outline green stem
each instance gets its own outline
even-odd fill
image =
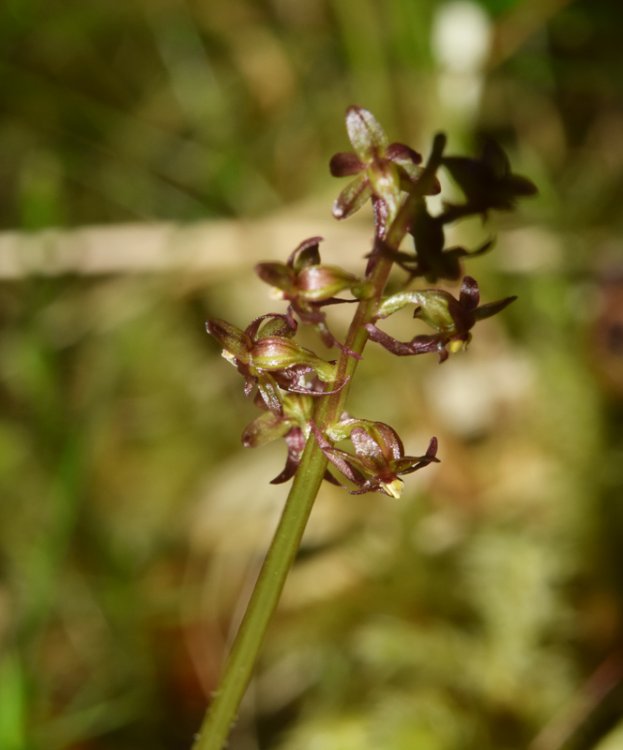
[[[309,438],[280,519],[228,659],[224,674],[191,750],[222,750],[248,684],[271,618],[276,608],[289,571],[297,552],[327,465],[327,460],[314,439]],[[365,324],[371,321],[377,308],[391,269],[392,261],[381,256],[369,278],[373,292],[371,296],[359,303],[348,332],[345,346],[358,354],[362,353],[368,337]],[[321,430],[339,417],[345,406],[349,386],[358,363],[357,359],[342,352],[338,361],[337,382],[348,376],[348,384],[338,392],[320,400],[315,415],[316,422]],[[387,245],[397,249],[405,234],[408,222],[415,205],[415,198],[408,198],[384,240]]]
[[[282,514],[227,662],[225,673],[193,745],[193,750],[221,750],[226,740],[249,681],[270,620],[279,600],[286,578],[295,556],[326,467],[326,459],[313,439],[308,441]]]

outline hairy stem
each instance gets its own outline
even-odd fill
[[[310,435],[280,519],[228,659],[223,677],[191,750],[221,750],[226,741],[248,684],[271,618],[276,608],[289,571],[297,552],[327,465],[327,460],[314,439]],[[377,309],[392,266],[392,260],[379,254],[378,262],[374,266],[369,277],[373,293],[358,304],[347,335],[346,348],[358,354],[362,353],[368,338],[365,324],[371,321]],[[356,358],[341,351],[338,362],[336,384],[348,377],[349,381],[342,390],[319,400],[314,419],[321,431],[338,418],[344,409],[350,385],[358,363]],[[409,196],[383,241],[390,248],[397,250],[407,230],[416,201],[416,196]]]

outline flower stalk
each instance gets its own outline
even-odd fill
[[[460,260],[489,249],[489,241],[474,254],[459,248],[444,249],[443,225],[460,217],[513,208],[515,198],[534,193],[534,186],[528,180],[512,174],[504,153],[497,146],[484,150],[481,159],[444,158],[445,136],[437,135],[427,163],[422,167],[420,154],[404,144],[390,143],[373,115],[359,106],[347,109],[346,126],[355,153],[338,153],[329,162],[332,175],[354,177],[333,204],[334,217],[343,220],[371,200],[375,224],[373,247],[361,278],[334,266],[321,263],[318,236],[301,242],[286,263],[261,263],[255,271],[288,305],[286,313],[268,313],[242,330],[222,320],[208,320],[207,331],[223,346],[223,356],[244,376],[244,393],[252,398],[262,413],[243,431],[243,443],[251,448],[282,437],[288,449],[286,466],[273,483],[294,480],[222,676],[192,750],[222,750],[253,672],[263,641],[303,535],[315,498],[324,479],[353,493],[379,492],[399,499],[404,476],[437,461],[437,438],[432,438],[423,456],[407,456],[397,431],[385,423],[352,417],[346,410],[349,389],[368,339],[401,356],[437,352],[440,363],[469,343],[476,322],[499,312],[515,298],[481,305],[478,283],[469,276],[464,277],[458,298],[443,289],[408,290],[415,278],[456,280],[460,275]],[[414,305],[414,316],[433,328],[434,333],[415,336],[410,342],[399,342],[375,325],[409,303]],[[445,166],[467,196],[464,204],[448,206],[437,217],[429,214],[425,198],[440,191],[437,171]],[[357,305],[344,343],[340,342],[328,327],[324,307],[353,301]],[[329,363],[293,341],[299,324],[312,327],[326,345],[338,349],[337,359]],[[402,290],[386,297],[385,290],[394,266],[406,271],[408,277]],[[407,235],[414,239],[413,253],[400,249]],[[334,447],[349,440],[352,450]],[[345,292],[353,298],[335,297]]]
[[[222,750],[249,682],[271,619],[279,601],[288,574],[296,555],[316,497],[326,471],[328,460],[316,439],[309,437],[307,441],[280,519],[231,650],[220,686],[213,695],[211,705],[191,750]],[[359,358],[348,353],[362,354],[368,337],[366,324],[371,323],[375,315],[392,266],[392,261],[382,257],[370,276],[369,281],[372,292],[368,298],[359,302],[337,363],[335,382],[347,382],[346,386],[319,401],[316,418],[319,430],[326,427],[344,411],[350,382],[355,373]],[[397,248],[406,234],[409,206],[405,205],[403,213],[398,216],[388,235],[387,244],[391,243]]]

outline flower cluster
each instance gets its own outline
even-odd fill
[[[244,393],[252,398],[262,413],[245,428],[242,438],[244,446],[255,447],[283,438],[287,448],[286,466],[272,482],[285,482],[295,474],[309,440],[326,458],[325,480],[347,487],[354,494],[378,492],[398,498],[403,484],[401,477],[437,461],[437,439],[432,438],[423,456],[408,456],[396,431],[387,424],[351,417],[344,409],[347,386],[367,339],[400,356],[437,353],[440,363],[467,346],[476,323],[503,310],[515,296],[481,305],[478,282],[462,272],[462,261],[488,251],[494,242],[488,238],[474,250],[445,246],[445,225],[465,217],[480,215],[485,219],[490,210],[512,210],[517,199],[535,193],[532,182],[511,172],[507,157],[498,145],[487,144],[478,158],[445,155],[446,137],[437,134],[426,162],[408,145],[390,142],[372,113],[353,105],[346,112],[346,128],[354,151],[337,153],[329,162],[332,175],[353,177],[334,202],[333,215],[340,220],[351,215],[370,200],[375,222],[373,249],[361,278],[335,265],[322,263],[319,250],[320,237],[307,238],[293,250],[286,262],[264,262],[255,266],[258,276],[273,289],[273,297],[287,302],[286,313],[270,313],[257,318],[244,330],[219,319],[208,320],[207,331],[221,344],[223,355],[244,377]],[[418,334],[408,341],[398,341],[376,325],[409,304],[414,308],[413,316],[432,328],[432,333]],[[440,192],[438,172],[445,169],[466,197],[463,203],[444,203],[440,213],[431,214],[426,197]],[[329,328],[325,307],[352,302],[358,307],[345,342],[340,341]],[[327,361],[295,341],[299,325],[313,328],[327,347],[339,349],[338,361]],[[396,293],[385,295],[385,285],[393,264],[407,273],[407,279]],[[411,288],[415,280],[456,282],[462,277],[458,296],[443,288]],[[400,247],[404,236],[412,239],[412,250]]]
[[[289,450],[285,469],[272,482],[277,483],[288,481],[296,471],[309,431],[309,422],[312,410],[312,398],[338,392],[346,382],[336,382],[335,363],[325,361],[292,340],[298,326],[287,315],[268,314],[255,319],[244,331],[220,319],[211,319],[206,322],[206,329],[223,348],[222,355],[244,376],[244,395],[251,396],[255,390],[254,402],[264,412],[244,429],[242,440],[245,447],[256,447],[283,437]]]

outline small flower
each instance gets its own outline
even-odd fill
[[[348,134],[355,153],[339,153],[334,155],[330,162],[331,174],[335,176],[357,176],[345,188],[334,203],[333,214],[337,219],[343,219],[357,211],[370,197],[382,202],[384,208],[380,211],[383,225],[389,225],[396,216],[400,207],[402,191],[412,191],[418,183],[424,171],[420,166],[421,156],[408,146],[398,143],[389,143],[386,134],[372,114],[367,110],[357,106],[350,106],[346,114],[346,125]],[[439,192],[439,185],[434,181],[427,193]]]
[[[290,303],[287,314],[292,320],[295,313],[302,322],[316,328],[326,345],[330,347],[336,345],[344,349],[327,327],[325,313],[320,309],[328,305],[356,301],[339,299],[333,295],[348,289],[358,298],[365,293],[366,288],[359,278],[338,267],[321,263],[319,248],[320,237],[312,237],[299,244],[289,257],[286,263],[266,262],[258,264],[255,270],[261,279],[275,288],[279,296]]]
[[[313,409],[313,400],[309,396],[303,395],[283,394],[281,404],[282,408],[279,413],[265,411],[248,424],[242,435],[242,442],[245,447],[260,447],[280,438],[284,438],[287,448],[287,454],[286,463],[283,469],[270,483],[275,484],[281,484],[292,478],[296,472],[311,429],[309,425]],[[333,477],[327,471],[324,478],[334,483]],[[260,401],[257,405],[265,409],[265,405]]]
[[[255,269],[262,280],[278,289],[286,300],[308,303],[317,303],[329,301],[338,293],[347,289],[357,289],[362,285],[358,277],[336,266],[322,264],[318,248],[322,237],[312,237],[299,244],[289,257],[286,263],[268,262],[258,264]]]
[[[261,414],[246,427],[242,435],[242,442],[245,447],[257,447],[265,445],[279,438],[284,438],[288,450],[285,468],[270,483],[277,484],[287,481],[294,475],[298,466],[306,441],[305,433],[303,428],[311,413],[310,398],[299,396],[300,404],[306,404],[303,408],[297,410],[305,415],[303,419],[297,418],[286,405],[294,403],[292,398],[284,398],[285,404],[282,413],[267,411]]]
[[[290,392],[314,395],[322,395],[337,392],[345,383],[338,384],[337,388],[327,389],[326,384],[334,382],[336,374],[335,363],[322,360],[309,350],[302,347],[291,339],[297,328],[285,315],[269,314],[255,319],[244,331],[222,320],[214,319],[206,321],[206,329],[223,347],[223,357],[238,369],[245,379],[245,394],[249,395],[256,385],[267,409],[277,413],[281,411],[279,388]]]
[[[327,432],[333,441],[349,438],[355,454],[334,447],[330,441],[312,421],[311,429],[319,446],[329,461],[340,473],[357,486],[356,490],[351,490],[351,494],[363,494],[367,492],[379,492],[395,498],[400,498],[403,486],[400,476],[409,474],[433,462],[437,462],[437,438],[432,438],[425,454],[421,456],[405,456],[402,442],[395,430],[385,423],[344,417],[340,422]]]
[[[477,321],[490,317],[499,312],[516,299],[514,296],[483,305],[479,305],[480,296],[478,284],[472,277],[464,276],[458,300],[445,290],[406,291],[395,294],[383,301],[374,320],[385,318],[408,304],[415,304],[414,317],[419,318],[436,330],[436,334],[415,336],[410,342],[400,342],[378,328],[372,323],[366,325],[370,338],[396,355],[406,356],[432,352],[438,352],[440,362],[445,361],[450,353],[461,351],[471,340],[471,329]]]

